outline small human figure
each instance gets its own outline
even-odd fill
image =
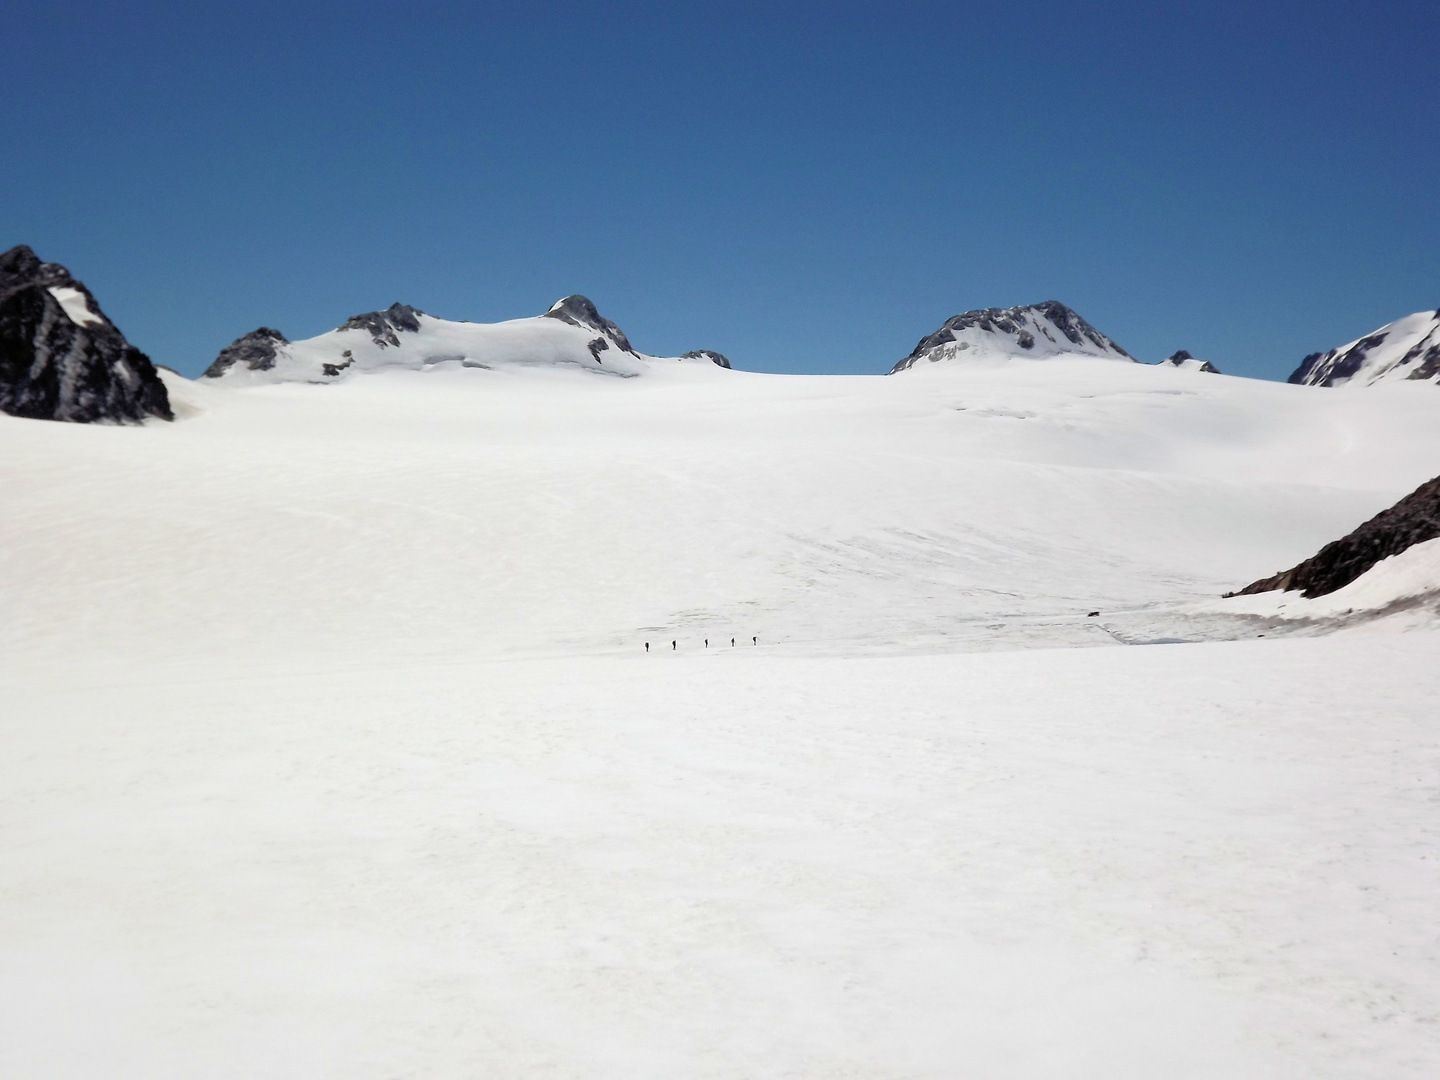
[[[647,654],[650,650],[649,641],[645,642],[645,650]]]
[[[758,637],[752,635],[752,645],[758,645]]]
[[[707,638],[705,639],[704,640],[704,646],[707,650],[708,648],[708,638]]]
[[[735,639],[736,638],[732,637],[731,641],[732,649],[735,645]]]
[[[672,651],[676,651],[676,641],[672,639]]]

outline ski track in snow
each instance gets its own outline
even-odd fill
[[[1430,1078],[1440,1067],[1438,628],[1422,596],[1396,620],[1358,624],[1352,605],[1439,579],[1421,551],[1327,605],[1216,595],[1299,560],[1440,471],[1434,387],[1393,385],[1345,394],[1100,360],[949,369],[926,365],[890,378],[771,377],[678,365],[622,381],[539,371],[389,372],[326,386],[227,388],[172,381],[181,422],[133,429],[0,420],[0,733],[0,1075],[8,1077],[1247,1077]],[[1315,633],[1337,627],[1368,632],[1126,648],[1121,644]]]

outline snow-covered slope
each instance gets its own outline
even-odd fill
[[[1061,363],[927,364],[924,377],[772,376],[645,359],[646,378],[598,378],[586,362],[392,366],[327,387],[230,375],[192,382],[163,371],[178,422],[126,428],[0,420],[0,1077],[58,1080],[425,1078],[863,1077],[1166,1080],[1429,1080],[1440,1072],[1435,702],[1437,633],[1273,641],[1285,620],[1217,594],[1312,553],[1440,470],[1440,394],[1404,381],[1351,395],[1082,355]],[[396,328],[336,333],[392,358],[422,331]],[[1387,568],[1410,591],[1435,580],[1420,544]],[[1124,648],[1207,636],[1253,640]]]
[[[1011,358],[1048,359],[1063,357],[1093,357],[1133,361],[1131,356],[1067,306],[1056,301],[1046,301],[1033,305],[968,311],[948,319],[937,331],[922,338],[910,354],[895,364],[890,374],[909,369],[919,363],[959,360],[970,362]]]
[[[1307,355],[1288,381],[1296,384],[1320,386],[1368,386],[1380,381],[1401,380],[1440,381],[1440,310],[1418,312],[1381,327],[1370,334],[1327,352]]]
[[[490,324],[440,319],[398,302],[386,310],[353,316],[334,331],[291,343],[278,331],[264,326],[227,345],[204,375],[233,384],[288,382],[330,382],[357,373],[392,368],[423,370],[446,367],[490,368],[520,366],[568,366],[614,376],[635,376],[657,362],[704,362],[729,369],[728,359],[710,350],[691,352],[675,358],[656,358],[637,352],[619,327],[601,315],[587,298],[576,295],[557,301],[544,315]]]
[[[1171,606],[1221,594],[1308,556],[1435,474],[1440,438],[1431,388],[1402,383],[1359,396],[1082,356],[1058,364],[928,365],[925,378],[767,376],[698,363],[653,362],[645,379],[598,378],[585,364],[394,368],[324,386],[166,377],[180,422],[131,432],[4,422],[0,541],[10,567],[2,645],[14,655],[66,656],[90,650],[169,655],[384,647],[402,653],[624,652],[651,638],[757,635],[813,652],[1017,647],[1234,633],[1225,626],[1192,626]]]

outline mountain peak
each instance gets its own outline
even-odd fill
[[[1388,324],[1357,340],[1328,351],[1308,354],[1288,380],[1292,384],[1332,387],[1346,385],[1366,386],[1381,381],[1405,380],[1436,381],[1440,374],[1440,310],[1415,313]]]
[[[138,422],[152,416],[173,420],[166,389],[149,358],[131,345],[101,310],[92,293],[61,264],[43,262],[27,245],[18,245],[0,254],[0,412],[30,418],[80,422]]]
[[[892,367],[891,374],[910,368],[923,359],[933,362],[956,359],[1016,357],[1042,359],[1069,356],[1097,357],[1133,361],[1133,357],[1066,305],[1053,299],[1034,304],[1007,308],[976,309],[951,317],[936,331],[921,339],[912,352]]]
[[[583,295],[575,294],[557,300],[542,317],[557,319],[575,326],[594,330],[609,337],[621,351],[637,355],[626,336],[617,325],[600,314],[593,302]]]

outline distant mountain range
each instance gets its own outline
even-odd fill
[[[641,374],[657,363],[696,363],[730,369],[730,360],[713,350],[695,350],[676,357],[653,356],[636,351],[623,331],[583,295],[563,297],[542,315],[491,324],[442,319],[403,304],[350,317],[332,331],[292,343],[277,329],[261,326],[222,349],[202,377],[229,384],[335,381],[360,372],[396,367],[423,370],[445,365],[475,368],[565,366],[623,378]],[[152,417],[173,419],[165,384],[148,358],[125,340],[86,288],[61,265],[43,262],[22,244],[0,255],[0,411],[19,416],[80,422],[137,422]],[[1049,299],[1038,304],[971,310],[949,318],[892,367],[890,375],[937,363],[993,362],[1014,359],[1092,358],[1139,364],[1127,351],[1063,303]],[[1409,315],[1341,347],[1307,356],[1288,381],[1311,386],[1363,386],[1390,380],[1440,381],[1440,311]],[[1218,374],[1218,367],[1180,349],[1159,365]]]
[[[399,302],[384,310],[352,316],[334,330],[305,340],[290,342],[279,331],[265,326],[241,337],[221,351],[202,377],[230,382],[328,382],[359,372],[388,368],[430,369],[442,365],[476,368],[543,366],[568,366],[621,377],[637,375],[655,362],[701,363],[730,369],[729,360],[718,352],[702,349],[671,358],[648,356],[637,351],[617,325],[600,314],[589,298],[573,294],[560,300],[541,316],[490,324],[441,319]]]

